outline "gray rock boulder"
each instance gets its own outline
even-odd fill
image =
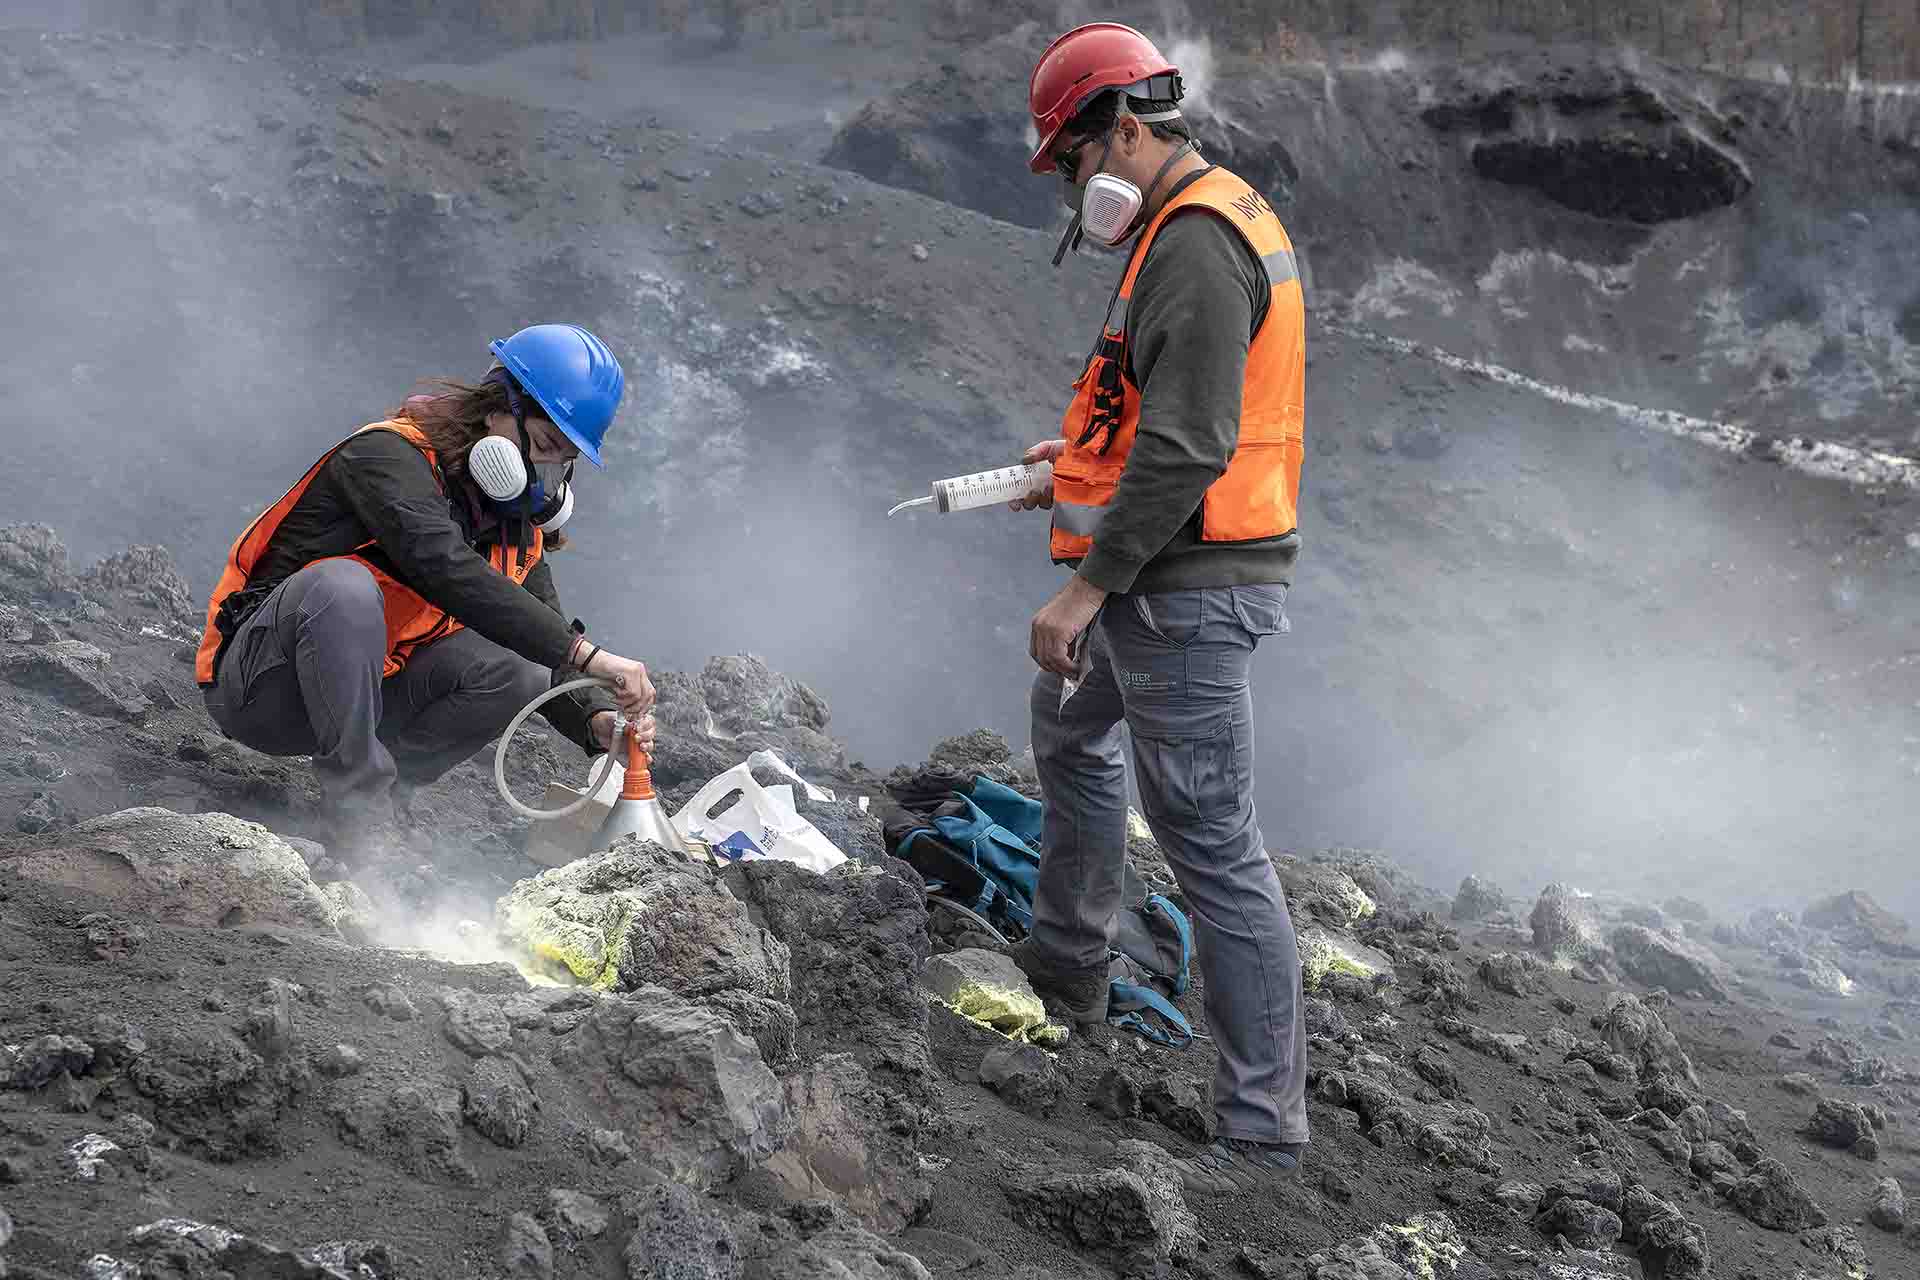
[[[267,925],[334,934],[336,909],[320,891],[297,852],[264,826],[220,813],[185,815],[155,807],[128,809],[96,818],[60,832],[52,842],[13,861],[10,866],[25,879],[84,891],[124,910],[165,923],[199,927]]]
[[[1481,981],[1490,988],[1508,995],[1524,998],[1544,993],[1549,987],[1546,974],[1546,968],[1538,958],[1527,954],[1502,952],[1488,957],[1481,962],[1478,971]]]
[[[1641,1184],[1628,1190],[1623,1207],[1624,1240],[1637,1247],[1644,1273],[1665,1280],[1703,1280],[1711,1274],[1711,1252],[1702,1227],[1688,1219],[1671,1203],[1658,1197]]]
[[[1719,1002],[1730,1000],[1725,966],[1714,956],[1698,944],[1670,934],[1658,933],[1638,925],[1624,925],[1614,930],[1610,937],[1613,953],[1621,971],[1647,986],[1664,988],[1677,994],[1695,996]]]
[[[1584,1200],[1569,1197],[1553,1201],[1536,1219],[1536,1226],[1546,1237],[1564,1236],[1574,1247],[1592,1249],[1607,1249],[1620,1239],[1623,1221],[1612,1211]]]
[[[781,1145],[790,1129],[784,1092],[760,1055],[757,1045],[714,1012],[686,1002],[661,988],[643,988],[630,996],[601,1002],[558,1045],[552,1059],[566,1086],[629,1134],[651,1163],[693,1186],[711,1186],[763,1161]]]
[[[684,1185],[645,1168],[634,1174],[644,1189],[623,1196],[621,1209],[634,1226],[621,1255],[628,1280],[739,1280],[743,1270],[740,1244],[727,1217],[707,1199]]]
[[[928,1121],[923,1110],[897,1094],[877,1087],[865,1069],[849,1054],[828,1055],[782,1083],[792,1131],[781,1148],[764,1166],[796,1200],[828,1199],[841,1204],[863,1224],[877,1231],[895,1233],[923,1214],[931,1196],[931,1183],[921,1164],[918,1140]]]
[[[536,1219],[526,1213],[516,1213],[510,1216],[503,1229],[499,1255],[503,1274],[511,1280],[550,1280],[553,1274],[553,1249],[546,1231]]]
[[[1451,919],[1460,922],[1476,922],[1508,910],[1508,901],[1496,884],[1477,876],[1470,875],[1464,878],[1455,896],[1451,910]]]
[[[1035,1116],[1049,1116],[1059,1104],[1066,1090],[1066,1079],[1049,1053],[1035,1045],[1024,1043],[1008,1043],[990,1050],[983,1056],[979,1068],[980,1083],[1017,1109]]]
[[[534,1127],[538,1104],[517,1068],[500,1057],[488,1057],[474,1064],[463,1087],[462,1111],[467,1122],[498,1146],[517,1149],[526,1142]]]
[[[1760,1161],[1749,1175],[1728,1188],[1727,1200],[1735,1210],[1757,1225],[1769,1230],[1797,1232],[1827,1225],[1828,1216],[1782,1164],[1771,1157]]]
[[[1185,1204],[1178,1167],[1163,1149],[1145,1142],[1125,1141],[1116,1148],[1117,1165],[1093,1172],[1051,1172],[1019,1170],[1011,1174],[1006,1192],[1014,1219],[1031,1227],[1057,1232],[1079,1247],[1099,1255],[1127,1276],[1164,1274],[1171,1265],[1192,1260],[1199,1243],[1198,1221]]]
[[[80,587],[91,593],[112,593],[145,605],[172,619],[191,619],[197,612],[198,602],[167,548],[160,546],[136,545],[103,559],[81,576]]]
[[[729,866],[724,881],[747,906],[751,917],[791,950],[792,1004],[798,1017],[800,1048],[805,1055],[849,1051],[866,1066],[931,1071],[926,1035],[928,1010],[913,980],[929,952],[924,888],[904,865],[889,861],[881,866],[847,863],[823,875],[776,860],[757,860]]]
[[[1861,1159],[1870,1161],[1878,1159],[1879,1145],[1869,1114],[1858,1104],[1838,1099],[1820,1099],[1805,1131],[1812,1139],[1822,1145],[1849,1152]]]
[[[478,1185],[479,1174],[466,1157],[461,1141],[462,1097],[459,1089],[437,1084],[408,1083],[383,1094],[371,1089],[335,1107],[334,1114],[341,1139],[349,1146],[373,1155],[414,1176],[469,1186]]]
[[[1535,948],[1549,958],[1559,963],[1595,964],[1604,961],[1606,948],[1592,912],[1590,901],[1569,887],[1555,883],[1547,886],[1536,901],[1529,918]]]
[[[1699,1084],[1691,1060],[1659,1015],[1632,993],[1618,993],[1610,999],[1606,1015],[1599,1029],[1601,1039],[1609,1048],[1631,1059],[1642,1078],[1668,1072],[1695,1086]]]
[[[389,1277],[397,1274],[392,1253],[384,1244],[362,1241],[335,1241],[295,1250],[277,1246],[226,1227],[172,1215],[131,1229],[113,1253],[97,1253],[87,1261],[86,1275],[117,1280],[170,1280],[174,1277],[270,1276],[296,1280],[335,1280],[340,1277]],[[0,1245],[5,1245],[5,1229],[0,1226]]]
[[[613,848],[519,882],[496,904],[495,923],[501,938],[537,965],[560,970],[566,979],[610,990],[629,991],[655,985],[692,999],[730,990],[782,1001],[792,993],[788,947],[750,919],[746,908],[710,868],[635,837],[623,837]]]
[[[1896,1233],[1904,1229],[1907,1204],[1903,1189],[1897,1179],[1889,1177],[1878,1180],[1870,1197],[1867,1213],[1867,1220],[1881,1230]]]
[[[753,1272],[755,1280],[933,1280],[933,1273],[915,1256],[855,1224],[839,1224],[815,1233],[803,1241],[788,1243],[756,1263]],[[705,1280],[704,1272],[674,1273],[645,1273],[648,1280],[655,1274],[688,1275],[690,1280]],[[631,1280],[643,1280],[640,1274],[630,1272]]]
[[[1788,981],[1803,988],[1821,994],[1845,998],[1854,995],[1856,985],[1839,966],[1822,956],[1795,948],[1783,948],[1776,954],[1776,961]]]
[[[0,656],[0,677],[22,688],[45,695],[84,715],[127,721],[138,719],[152,709],[148,698],[125,682],[110,675],[111,656],[104,650],[81,640],[58,639],[11,650]]]
[[[1273,859],[1294,916],[1321,922],[1334,930],[1347,930],[1376,914],[1377,904],[1352,877],[1338,867],[1322,862],[1311,862],[1288,856]]]
[[[1436,1212],[1416,1216],[1404,1223],[1383,1223],[1328,1250],[1311,1254],[1306,1260],[1304,1273],[1308,1280],[1418,1280],[1445,1275],[1448,1280],[1487,1280],[1493,1273],[1471,1253],[1468,1240],[1446,1213]]]
[[[1905,958],[1920,957],[1920,943],[1914,939],[1909,922],[1881,907],[1866,893],[1855,890],[1813,903],[1802,914],[1801,920],[1806,927],[1829,931],[1843,946],[1856,950],[1874,950],[1890,956]]]
[[[1199,1146],[1210,1143],[1215,1136],[1216,1118],[1210,1099],[1204,1097],[1193,1081],[1181,1076],[1166,1074],[1149,1081],[1141,1092],[1142,1112]]]

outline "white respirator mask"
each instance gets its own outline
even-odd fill
[[[546,533],[556,532],[571,519],[575,504],[570,482],[571,464],[541,463],[530,467],[521,449],[504,437],[489,435],[476,442],[469,450],[466,469],[478,488],[495,506],[506,512],[530,511],[534,525]]]
[[[1110,133],[1104,141],[1098,169],[1082,187],[1070,183],[1066,201],[1076,216],[1061,240],[1053,260],[1056,267],[1070,249],[1076,248],[1083,235],[1106,247],[1117,247],[1140,229],[1137,223],[1151,193],[1158,188],[1168,171],[1189,152],[1197,152],[1197,145],[1190,140],[1168,157],[1145,191],[1127,179],[1104,171],[1113,138]],[[1133,117],[1147,124],[1180,117],[1178,110]]]

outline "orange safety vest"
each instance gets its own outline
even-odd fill
[[[1137,432],[1141,393],[1128,374],[1126,317],[1135,282],[1157,233],[1173,213],[1195,207],[1207,209],[1232,225],[1266,267],[1271,299],[1261,326],[1252,337],[1245,371],[1237,446],[1224,473],[1206,490],[1201,507],[1201,539],[1208,542],[1249,542],[1279,537],[1295,531],[1304,444],[1305,325],[1303,296],[1295,255],[1287,234],[1265,199],[1236,175],[1216,167],[1191,182],[1168,201],[1143,232],[1107,314],[1101,337],[1078,380],[1062,426],[1067,448],[1055,462],[1050,552],[1055,563],[1080,560],[1090,552],[1101,520],[1117,488]]]
[[[243,589],[278,528],[340,445],[335,446],[319,459],[290,491],[248,526],[232,546],[225,569],[209,600],[207,618],[196,660],[196,679],[203,687],[214,684],[219,656],[229,634],[219,626],[223,606],[230,595]],[[415,648],[458,631],[464,625],[360,554],[378,544],[371,538],[344,557],[368,565],[379,585],[384,599],[388,649],[383,675],[389,677],[400,671]],[[542,557],[543,534],[535,528],[530,552],[522,557],[518,548],[498,543],[488,556],[492,566],[520,585]],[[436,455],[423,432],[406,421],[389,420],[364,427],[354,435],[380,430],[395,432],[421,451],[444,492]]]

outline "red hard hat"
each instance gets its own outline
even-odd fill
[[[1046,50],[1030,76],[1030,109],[1039,143],[1029,165],[1033,172],[1044,175],[1054,168],[1049,151],[1067,122],[1100,92],[1126,88],[1157,77],[1171,77],[1169,84],[1141,95],[1177,99],[1180,94],[1178,71],[1146,36],[1134,29],[1118,23],[1101,22],[1080,26],[1057,38]]]

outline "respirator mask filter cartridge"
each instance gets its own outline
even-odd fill
[[[555,532],[567,523],[574,511],[569,464],[535,464],[530,471],[522,451],[504,437],[489,435],[474,444],[468,452],[468,472],[483,494],[497,507],[510,514],[530,510],[534,524],[544,532]]]

